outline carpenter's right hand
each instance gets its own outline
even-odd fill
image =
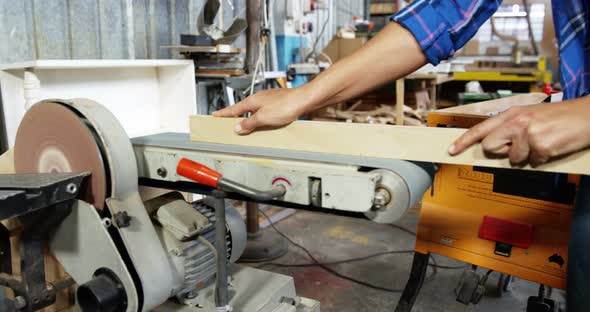
[[[241,135],[246,135],[258,128],[265,127],[280,127],[291,123],[304,113],[305,102],[309,101],[300,89],[270,89],[255,94],[236,104],[213,113],[214,117],[237,117],[247,113],[252,113],[251,116],[243,120],[234,127],[234,131]]]

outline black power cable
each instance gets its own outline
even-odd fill
[[[316,53],[316,51],[317,45],[321,39],[325,31],[326,27],[330,21],[329,15],[325,20],[320,31],[316,37],[313,44],[311,52],[305,57],[306,58],[300,61],[305,63],[310,56]]]
[[[305,247],[299,244],[294,241],[289,237],[276,228],[274,224],[265,212],[259,209],[260,213],[268,220],[270,225],[277,233],[288,241],[293,245],[305,252],[310,259],[314,262],[314,264],[328,272],[338,277],[373,289],[385,291],[387,292],[398,293],[403,291],[403,289],[393,289],[376,285],[371,283],[356,279],[345,275],[331,268],[317,260]]]
[[[413,253],[413,250],[401,250],[399,251],[389,251],[381,252],[365,256],[354,258],[350,258],[348,259],[335,261],[318,263],[307,263],[293,264],[273,263],[275,262],[265,263],[261,264],[259,267],[267,266],[288,267],[307,267],[318,266],[318,264],[327,265],[332,265],[343,264],[348,263],[359,262],[387,255],[396,254],[406,254]]]
[[[387,255],[396,254],[410,254],[414,252],[413,250],[407,250],[389,251],[381,252],[365,256],[329,262],[319,262],[308,249],[292,240],[291,238],[279,230],[265,212],[259,209],[260,213],[268,220],[270,225],[276,232],[290,243],[304,252],[312,261],[312,263],[286,264],[271,262],[262,264],[257,267],[271,266],[282,267],[310,267],[317,266],[338,277],[366,287],[377,290],[393,293],[399,293],[403,291],[403,289],[393,289],[377,285],[348,276],[341,273],[327,266],[332,265],[356,262],[364,261],[370,259]],[[432,263],[428,263],[433,269],[433,273],[426,279],[431,281],[437,273],[437,269],[463,269],[467,267],[466,265],[460,266],[443,266],[437,264],[435,259],[431,254]],[[401,226],[392,224],[392,227],[396,228],[409,234],[414,236],[417,234],[412,231]]]

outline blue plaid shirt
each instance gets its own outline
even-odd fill
[[[434,65],[450,57],[473,37],[481,25],[492,16],[502,2],[498,0],[417,0],[390,18],[408,29],[416,37],[430,63]],[[590,25],[586,25],[590,20],[590,3],[586,0],[552,0],[554,21],[560,52],[560,71],[564,98],[569,99],[584,96],[590,94],[590,56],[587,52],[590,48]]]

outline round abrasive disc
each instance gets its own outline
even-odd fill
[[[91,172],[90,181],[81,192],[81,197],[101,211],[104,207],[107,189],[107,180],[104,163],[99,149],[94,137],[83,120],[72,111],[63,105],[55,103],[43,103],[35,105],[28,110],[18,128],[14,150],[15,169],[17,173],[81,172],[87,171]]]

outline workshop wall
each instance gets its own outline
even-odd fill
[[[550,61],[550,69],[554,69],[555,73],[558,69],[559,56],[556,44],[555,32],[553,22],[553,16],[551,0],[528,0],[529,5],[544,4],[543,37],[536,39],[540,53],[548,57]],[[481,54],[485,54],[488,48],[498,48],[499,52],[505,54],[511,54],[512,43],[499,40],[488,42],[480,42],[478,39],[478,34],[471,40],[476,43],[472,46],[477,48],[478,51],[473,51]],[[510,6],[515,4],[522,5],[522,0],[504,0],[502,3],[503,6]],[[520,42],[520,46],[530,48],[530,42],[528,40]],[[559,78],[558,75],[554,75],[554,78]]]
[[[364,12],[364,0],[320,0],[316,1],[315,11],[311,12],[307,12],[299,7],[301,4],[300,0],[271,0],[273,6],[274,18],[275,34],[277,42],[279,62],[279,69],[284,70],[287,64],[300,61],[297,57],[301,45],[305,48],[310,49],[315,45],[316,51],[322,51],[334,36],[340,27],[353,23],[353,16],[363,16]],[[311,23],[312,27],[310,31],[306,31],[302,32],[302,23]]]
[[[181,33],[196,33],[197,19],[206,0],[54,0],[50,1],[38,0],[0,0],[0,64],[27,61],[38,59],[133,59],[178,58],[178,56],[159,46],[177,44]],[[223,0],[225,24],[229,24],[236,15],[245,16],[245,0]],[[245,38],[240,38],[236,44],[241,47],[245,46]]]
[[[24,0],[20,1],[8,0],[0,0],[0,64],[19,62],[41,59],[133,59],[176,58],[180,57],[159,46],[179,43],[180,33],[196,32],[197,19],[206,0]],[[329,0],[330,9],[318,10],[314,17],[316,36],[325,20],[329,21],[326,30],[318,40],[318,49],[324,48],[336,32],[338,27],[350,23],[354,15],[362,16],[364,8],[363,0]],[[227,24],[236,16],[245,17],[245,0],[223,0],[224,10],[224,19]],[[245,35],[235,43],[240,47],[245,47]],[[274,0],[278,3],[286,0]],[[278,13],[276,18],[282,18]]]
[[[326,19],[330,19],[331,21],[327,26],[325,33],[319,38],[318,47],[320,50],[327,46],[338,30],[338,28],[348,24],[352,24],[354,15],[364,17],[365,9],[364,0],[331,0],[331,8],[328,10],[318,10],[316,17],[315,28],[317,32],[321,31],[322,25]]]

